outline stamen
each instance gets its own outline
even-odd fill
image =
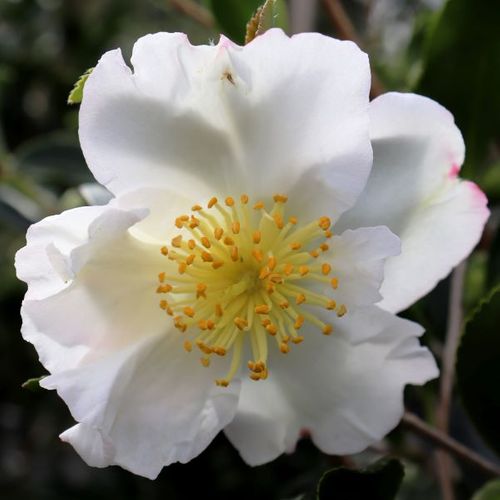
[[[156,292],[162,296],[158,306],[172,321],[174,326],[188,337],[183,340],[183,348],[189,354],[196,345],[203,355],[199,361],[203,366],[208,367],[212,356],[231,355],[230,367],[225,376],[214,381],[219,387],[228,387],[241,365],[244,346],[249,343],[252,359],[248,362],[249,378],[256,381],[265,380],[272,365],[273,350],[285,354],[303,342],[310,331],[303,328],[306,323],[313,325],[328,337],[334,330],[333,323],[347,314],[347,305],[337,302],[338,276],[332,276],[331,254],[335,249],[325,241],[332,236],[330,217],[323,216],[304,225],[299,225],[296,216],[286,217],[285,208],[288,198],[285,194],[273,194],[271,211],[267,211],[263,199],[253,203],[254,212],[249,210],[250,197],[243,193],[238,204],[232,196],[224,197],[221,204],[215,196],[209,199],[205,210],[201,204],[193,204],[190,210],[197,215],[179,215],[172,225],[179,230],[160,251],[166,258],[166,269],[157,274]],[[313,311],[316,306],[331,317],[329,324],[323,322]],[[322,292],[311,288],[311,282],[324,288]],[[322,254],[321,262],[315,260]]]

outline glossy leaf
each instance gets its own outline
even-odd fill
[[[84,74],[80,76],[80,77],[75,84],[69,95],[67,100],[68,104],[78,104],[82,102],[83,96],[83,89],[86,82],[93,69],[94,68],[89,68]]]
[[[259,7],[264,3],[263,0],[211,0],[211,9],[222,32],[235,42],[240,44],[244,44],[247,23],[254,15]],[[274,26],[280,27],[286,31],[287,25],[286,5],[284,0],[278,0],[275,2],[275,14],[273,17]]]
[[[449,0],[429,32],[423,73],[416,91],[435,99],[446,107],[453,113],[464,136],[467,147],[467,155],[463,173],[468,176],[476,175],[479,164],[485,161],[491,140],[498,135],[500,127],[500,67],[500,38],[497,33],[500,22],[500,10],[496,1],[476,2],[469,0]]]
[[[487,483],[485,486],[475,493],[471,500],[496,500],[500,499],[500,480],[498,479]]]
[[[462,401],[472,420],[482,436],[496,452],[500,454],[500,392],[498,388],[500,384],[500,329],[500,285],[497,285],[486,299],[482,301],[465,325],[465,329],[457,355],[457,379]]]
[[[27,380],[23,383],[21,387],[24,389],[31,390],[29,391],[35,392],[41,390],[39,383],[45,376],[41,376],[39,377],[31,378]]]
[[[359,470],[355,470],[344,468],[339,468],[326,472],[319,482],[317,493],[317,500],[355,500],[359,499],[382,500],[394,500],[401,484],[404,474],[404,469],[402,464],[396,459],[381,459],[365,469]]]

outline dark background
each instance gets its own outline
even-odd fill
[[[200,457],[185,465],[171,465],[153,482],[114,467],[101,470],[87,467],[69,445],[60,442],[57,435],[74,423],[66,407],[54,392],[21,390],[24,380],[44,374],[33,347],[21,339],[19,309],[25,286],[14,277],[13,262],[15,251],[23,245],[26,227],[45,216],[85,203],[77,187],[92,180],[78,147],[77,124],[78,106],[67,106],[66,99],[76,79],[107,50],[120,46],[127,58],[137,37],[155,31],[186,31],[194,44],[216,40],[221,29],[237,38],[244,36],[243,15],[231,0],[199,2],[205,16],[197,20],[182,10],[183,1],[157,0],[0,0],[0,463],[0,498],[11,499],[148,498],[286,499],[313,492],[322,473],[333,466],[362,466],[387,453],[403,459],[406,475],[398,499],[441,499],[430,446],[399,427],[385,442],[357,456],[340,458],[323,455],[307,440],[300,441],[296,453],[255,469],[246,466],[221,434]],[[464,299],[468,313],[500,276],[500,240],[497,235],[500,188],[500,102],[500,4],[495,1],[450,0],[364,0],[343,2],[384,89],[419,92],[434,98],[452,110],[465,137],[468,151],[464,175],[475,180],[488,194],[494,213],[481,243],[468,262]],[[427,330],[424,340],[440,360],[447,322],[448,280],[404,315],[422,323]],[[346,36],[341,27],[334,24],[322,1],[287,1],[288,17],[279,19],[289,32],[313,30],[340,37]],[[459,397],[453,399],[451,433],[482,454],[497,460],[474,428]],[[437,382],[407,390],[407,405],[432,424],[437,397]],[[481,472],[456,462],[453,470],[457,499],[466,499],[489,478]],[[483,382],[498,390],[498,371]],[[259,2],[240,2],[252,10]]]

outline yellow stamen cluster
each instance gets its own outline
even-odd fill
[[[159,307],[171,317],[175,327],[186,334],[184,349],[190,353],[195,345],[202,353],[201,364],[209,367],[211,355],[224,356],[232,349],[232,358],[229,370],[224,378],[216,380],[217,385],[227,387],[241,365],[244,343],[249,342],[253,358],[247,364],[252,381],[266,379],[269,342],[274,343],[283,355],[289,352],[292,344],[300,344],[305,338],[298,333],[306,321],[317,327],[325,336],[333,333],[333,325],[324,322],[311,312],[310,305],[335,312],[339,318],[347,313],[346,304],[337,304],[333,298],[313,291],[311,285],[320,282],[333,294],[339,285],[338,277],[332,275],[332,266],[327,262],[321,262],[321,256],[332,252],[327,242],[332,235],[330,218],[322,217],[300,227],[296,217],[285,218],[284,209],[287,199],[286,195],[275,194],[272,208],[268,211],[261,200],[249,206],[249,197],[244,194],[237,203],[231,196],[221,202],[215,197],[209,200],[206,208],[195,204],[190,215],[181,215],[173,222],[182,232],[159,250],[168,259],[170,272],[159,272],[157,293],[162,295]]]

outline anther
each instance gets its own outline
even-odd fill
[[[161,247],[160,251],[162,255],[167,256],[168,254],[168,248],[166,246],[162,246],[164,247]]]
[[[306,298],[304,294],[298,294],[296,297],[296,304],[299,305],[305,302],[306,302]]]
[[[177,235],[179,236],[174,237],[171,241],[172,246],[176,248],[181,248],[182,240],[182,235]]]
[[[304,317],[299,315],[296,319],[294,324],[294,328],[297,330],[301,328],[305,320],[305,318]]]
[[[347,308],[346,307],[344,304],[340,304],[337,310],[337,316],[340,317],[344,316],[347,312]]]
[[[297,217],[293,216],[292,215],[289,219],[289,223],[293,225],[296,225],[298,221]]]
[[[323,263],[321,267],[321,271],[323,275],[328,275],[330,273],[331,269],[331,265],[327,263]]]
[[[336,304],[335,300],[330,300],[327,302],[326,309],[329,310],[335,310],[337,304]]]
[[[294,243],[290,243],[290,245],[289,245],[292,250],[299,250],[302,246],[302,244],[298,242],[292,242]]]
[[[189,240],[188,240],[187,244],[189,249],[192,250],[196,247],[196,243],[195,240],[191,239]]]
[[[233,239],[228,236],[226,236],[223,241],[225,245],[230,246],[234,245],[235,243]]]
[[[277,329],[276,325],[270,323],[265,326],[265,327],[268,333],[272,335],[272,336],[276,335],[278,330]]]
[[[240,223],[238,221],[234,221],[231,226],[231,227],[233,234],[239,234],[240,230]]]
[[[200,357],[200,361],[202,365],[202,366],[207,367],[210,365],[210,359],[206,357],[202,357],[201,359]]]
[[[254,310],[255,310],[255,313],[260,314],[268,314],[270,311],[270,307],[266,304],[260,304],[262,305],[257,305]]]
[[[248,203],[249,199],[248,195],[244,194],[242,194],[240,198],[241,203],[245,205]]]
[[[252,238],[253,243],[256,244],[260,243],[261,239],[261,232],[257,230],[253,233]]]
[[[258,249],[253,249],[251,253],[252,253],[252,255],[258,262],[262,262],[264,256],[262,251]]]
[[[194,309],[192,307],[186,306],[183,310],[184,314],[189,317],[192,318],[194,317],[195,313]]]
[[[221,317],[223,314],[223,309],[221,305],[220,304],[216,304],[215,307],[215,312],[216,316]]]
[[[217,241],[218,241],[222,238],[224,230],[222,228],[218,227],[219,228],[214,229],[214,236]]]
[[[195,205],[193,205],[191,209],[193,211],[198,211],[202,210],[202,206],[201,206],[197,204]]]
[[[233,198],[229,196],[225,200],[225,204],[229,207],[230,207],[234,206],[234,202],[235,203]]]
[[[299,267],[299,274],[302,276],[304,276],[308,274],[309,273],[309,269],[308,266],[304,265],[303,265]]]
[[[189,340],[185,340],[183,345],[184,349],[188,352],[191,352],[192,350],[192,344]]]
[[[201,255],[202,260],[205,262],[213,262],[213,257],[209,252],[203,251]]]
[[[330,335],[333,331],[333,327],[329,324],[325,324],[322,329],[322,333],[325,335]]]
[[[263,209],[265,206],[263,202],[261,201],[259,201],[252,207],[257,210],[259,209]]]
[[[321,216],[318,222],[319,227],[324,230],[328,230],[331,225],[331,221],[328,217],[324,216]]]
[[[329,245],[325,243],[321,243],[323,244],[320,244],[320,249],[324,252],[328,251],[329,249]]]
[[[184,274],[187,268],[187,265],[189,265],[185,262],[180,262],[178,266],[178,270],[179,274]]]
[[[239,257],[238,247],[237,246],[233,246],[231,249],[231,260],[234,262],[238,261]]]
[[[290,348],[288,344],[284,342],[281,342],[280,345],[280,349],[281,353],[286,354],[290,351]]]
[[[336,277],[335,277],[331,279],[330,283],[333,289],[337,289],[339,284],[339,279]]]
[[[158,275],[158,281],[161,283],[163,283],[165,279],[166,274],[164,273],[166,272],[160,272]]]
[[[207,205],[207,206],[209,209],[213,207],[218,201],[216,197],[212,197],[209,201]]]
[[[273,200],[277,203],[286,203],[288,199],[288,196],[280,194],[276,194],[273,196]]]
[[[201,242],[204,247],[208,249],[209,248],[211,248],[211,244],[209,238],[205,236],[204,235],[201,239]]]
[[[283,271],[286,276],[288,276],[293,272],[294,266],[292,264],[288,263],[284,265],[284,271]]]
[[[304,341],[304,337],[302,336],[295,336],[297,337],[293,337],[291,341],[295,344],[299,344]]]
[[[186,264],[191,265],[194,261],[196,257],[196,255],[194,254],[190,254],[186,259]]]
[[[281,230],[284,226],[284,222],[282,217],[280,213],[275,213],[273,217],[276,227]]]
[[[173,288],[171,285],[167,284],[162,284],[158,286],[156,290],[156,293],[166,293],[170,292]]]
[[[248,326],[248,322],[246,319],[239,317],[237,317],[233,320],[238,329],[243,330]]]
[[[198,298],[202,297],[206,298],[206,293],[205,293],[207,289],[207,285],[203,283],[198,283],[196,287],[196,298]]]

